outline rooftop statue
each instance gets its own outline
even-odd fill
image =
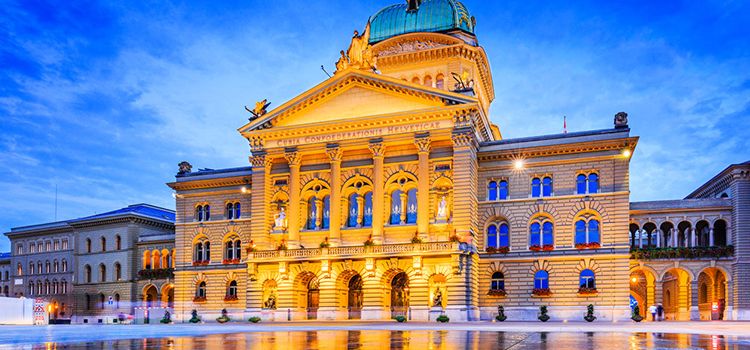
[[[179,170],[178,169],[178,174],[186,174],[191,173],[192,169],[192,165],[188,162],[187,161],[183,161],[178,164]]]
[[[370,31],[370,23],[368,22],[363,33],[360,36],[359,31],[355,30],[349,47],[346,52],[340,51],[341,56],[336,63],[336,72],[339,72],[347,68],[351,67],[356,69],[371,70],[375,69],[374,57],[369,43]]]
[[[268,100],[266,99],[262,100],[255,103],[255,108],[252,110],[245,106],[245,109],[253,115],[253,117],[249,119],[251,121],[262,116],[267,113],[267,109],[270,105],[271,103],[266,101]]]

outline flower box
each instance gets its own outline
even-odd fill
[[[224,297],[224,301],[227,302],[229,302],[238,301],[238,297],[235,295],[227,295]]]
[[[231,264],[238,264],[240,263],[240,259],[224,259],[223,261],[222,259],[222,264],[226,265]]]
[[[530,251],[533,251],[537,252],[542,250],[542,247],[538,245],[530,245],[529,248]]]
[[[585,249],[597,249],[601,247],[601,244],[598,242],[591,242],[587,243],[577,243],[575,244],[575,248],[580,250]]]
[[[492,254],[497,254],[495,253],[503,254],[507,254],[509,251],[509,247],[498,247],[500,248],[492,247],[488,247],[485,249],[487,253]]]
[[[487,294],[487,295],[492,296],[506,296],[507,294],[505,290],[495,290],[491,289]]]
[[[581,296],[593,296],[598,295],[598,290],[595,288],[580,287],[578,291],[578,295]]]
[[[542,250],[545,251],[550,251],[554,250],[554,245],[543,245]]]
[[[206,297],[202,296],[196,296],[193,298],[193,302],[197,303],[201,303],[206,302]]]
[[[203,261],[195,261],[191,264],[194,266],[205,266],[209,265],[210,261],[205,260]]]
[[[532,291],[532,295],[538,297],[547,297],[552,295],[552,293],[550,289],[548,288],[534,288]]]

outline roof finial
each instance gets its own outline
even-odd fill
[[[407,0],[407,11],[414,11],[418,10],[419,5],[421,4],[421,0]]]

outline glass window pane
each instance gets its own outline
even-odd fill
[[[536,198],[541,196],[541,182],[539,178],[534,178],[532,181],[532,197]]]
[[[534,288],[540,289],[544,289],[549,288],[548,279],[548,274],[545,270],[540,270],[535,273],[534,280]]]
[[[496,248],[497,246],[497,227],[494,225],[489,225],[487,229],[487,247],[491,247]]]
[[[550,222],[545,222],[543,225],[543,245],[552,245],[554,244],[553,233],[553,224]]]
[[[530,227],[530,245],[541,245],[540,234],[541,236],[541,227],[539,223],[533,223]]]
[[[400,224],[400,215],[402,210],[401,205],[401,190],[394,190],[391,195],[391,216],[390,223],[394,225]]]
[[[552,178],[548,177],[545,177],[543,181],[543,196],[548,197],[546,196],[551,196],[553,191],[553,187]]]
[[[496,200],[497,198],[497,184],[495,181],[491,181],[488,186],[488,200]]]
[[[507,224],[504,223],[500,225],[499,232],[499,247],[509,247],[509,228]]]
[[[235,219],[239,219],[241,216],[241,207],[240,203],[235,203],[234,208],[235,212],[234,217]]]
[[[507,200],[508,198],[509,189],[508,188],[508,182],[506,181],[501,181],[499,185],[499,199],[502,200]]]
[[[366,193],[364,197],[365,197],[363,225],[365,227],[371,227],[372,225],[372,196],[373,196],[372,192],[367,192],[369,193]]]
[[[597,220],[592,220],[590,221],[589,222],[589,242],[595,242],[599,243],[600,242],[600,238],[599,221]]]
[[[323,211],[323,216],[321,225],[323,229],[328,229],[330,225],[330,196],[325,196],[323,199],[323,208],[322,213]]]
[[[589,175],[588,182],[589,187],[588,190],[589,193],[598,193],[599,191],[599,179],[598,174],[593,173]]]
[[[358,194],[354,193],[349,196],[349,203],[348,214],[347,227],[357,227],[358,204],[357,200],[358,198]]]
[[[309,199],[308,204],[308,212],[307,229],[315,229],[316,227],[315,225],[317,212],[316,203],[317,199],[314,196]]]
[[[417,189],[413,189],[408,191],[408,195],[407,206],[408,209],[407,214],[407,223],[416,223],[417,217]]]

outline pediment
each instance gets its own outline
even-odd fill
[[[476,102],[475,98],[433,88],[421,86],[393,78],[356,70],[348,70],[340,73],[255,120],[239,129],[243,133],[264,129],[279,127],[283,128],[344,120],[350,121],[357,118],[386,115],[430,109],[443,106],[472,103]]]

